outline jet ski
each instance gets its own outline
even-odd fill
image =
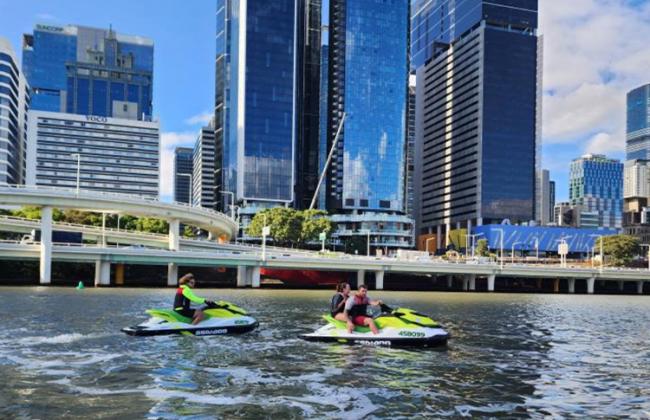
[[[348,333],[346,323],[335,319],[329,315],[322,316],[328,323],[312,333],[303,334],[299,337],[309,341],[335,342],[345,344],[356,344],[393,347],[432,347],[445,345],[449,337],[448,333],[435,321],[428,316],[406,308],[392,309],[385,305],[381,305],[382,310],[380,314],[373,317],[379,330],[379,334],[373,334],[368,327],[356,326],[352,333]]]
[[[181,315],[170,309],[149,309],[145,311],[152,317],[145,322],[132,327],[126,327],[121,330],[131,336],[146,336],[176,334],[201,336],[218,335],[250,332],[258,326],[258,321],[247,315],[246,311],[228,302],[221,301],[208,305],[204,311],[204,319],[196,325],[192,325],[192,319]]]

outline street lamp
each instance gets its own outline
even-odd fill
[[[230,194],[232,198],[231,199],[230,205],[231,209],[231,217],[234,221],[235,217],[235,195],[233,192],[229,191],[222,190],[221,193],[222,194]]]
[[[647,254],[648,262],[648,269],[650,272],[650,244],[640,244],[641,247],[648,247],[648,256]]]
[[[511,259],[511,264],[514,264],[514,258],[515,246],[522,242],[516,241],[518,242],[513,242],[512,246]]]
[[[503,249],[504,235],[504,229],[500,228],[494,228],[495,231],[499,231],[500,233],[500,269],[503,269],[504,247]]]
[[[367,255],[369,258],[370,254],[370,235],[371,231],[370,229],[366,229],[367,237]]]
[[[193,207],[193,174],[178,173],[177,175],[180,176],[184,176],[189,177],[188,196],[188,204]]]
[[[74,158],[76,157],[77,159],[77,164],[76,183],[76,194],[79,195],[80,189],[80,162],[81,156],[79,153],[75,153],[70,156]]]
[[[474,259],[475,255],[476,237],[481,236],[483,236],[483,233],[479,233],[475,234],[472,234],[468,235],[471,239],[471,250],[472,248],[471,255],[472,259]]]

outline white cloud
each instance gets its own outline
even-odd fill
[[[621,0],[540,0],[540,28],[544,36],[544,105],[543,134],[545,143],[573,143],[582,138],[584,150],[595,152],[619,152],[624,149],[625,115],[626,92],[650,81],[650,47],[647,41],[650,37],[650,3],[640,6]]]
[[[197,137],[197,133],[191,132],[161,132],[160,157],[160,192],[161,200],[170,202],[173,198],[174,176],[174,151],[176,147],[192,147]]]
[[[199,124],[203,126],[207,125],[213,117],[214,113],[210,111],[204,111],[203,113],[192,116],[185,120],[186,125],[197,125]]]

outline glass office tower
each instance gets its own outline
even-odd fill
[[[627,160],[650,160],[650,83],[630,91],[627,95],[627,127],[626,146]]]
[[[345,120],[328,173],[326,193],[326,206],[338,228],[333,237],[343,242],[356,235],[370,235],[371,247],[387,250],[393,247],[407,247],[412,245],[412,221],[404,215],[404,194],[406,131],[409,68],[408,61],[409,0],[330,0],[329,5],[329,26],[327,151],[331,146],[344,114]]]
[[[47,111],[143,120],[150,120],[152,115],[153,59],[153,42],[148,38],[120,34],[110,29],[101,29],[70,25],[66,26],[36,25],[32,34],[23,34],[23,70],[30,85],[33,99],[30,109]]]
[[[26,177],[27,121],[27,113],[29,105],[29,89],[25,77],[19,69],[15,53],[8,40],[0,37],[0,184],[24,184]]]
[[[288,205],[294,201],[294,157],[296,138],[296,111],[297,75],[296,66],[297,36],[297,0],[280,0],[269,2],[258,0],[245,1],[229,0],[217,0],[217,34],[215,120],[215,141],[223,143],[221,174],[222,189],[235,193],[236,201],[249,208]]]
[[[589,154],[573,160],[570,167],[569,190],[570,205],[576,206],[579,212],[578,227],[607,227],[622,228],[624,166],[619,160],[609,159],[602,155]]]
[[[174,170],[174,201],[184,203],[190,204],[190,201],[192,189],[193,165],[193,149],[186,147],[175,147]]]
[[[536,220],[536,174],[540,172],[541,108],[541,42],[537,36],[538,0],[496,0],[436,1],[430,0],[414,2],[411,33],[412,67],[417,74],[416,125],[417,129],[416,162],[417,229],[420,234],[436,234],[439,248],[448,244],[450,230],[509,220],[514,223]]]

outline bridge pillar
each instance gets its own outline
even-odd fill
[[[452,275],[448,275],[447,278],[447,286],[450,290],[453,286],[453,277]]]
[[[638,281],[637,284],[637,293],[639,294],[643,294],[644,281]]]
[[[118,286],[123,286],[124,284],[124,265],[125,264],[121,263],[115,265],[115,285]]]
[[[570,294],[574,294],[575,292],[575,281],[577,281],[573,278],[569,278],[571,279],[568,279],[568,290]]]
[[[177,219],[173,219],[169,221],[169,250],[178,251],[179,249],[179,237],[180,221]]]
[[[168,286],[173,287],[178,285],[178,265],[175,263],[168,263],[167,285]]]
[[[471,291],[475,291],[476,289],[476,275],[468,275],[469,281],[469,290]]]
[[[248,270],[250,274],[250,283],[253,288],[259,288],[260,286],[260,267],[258,266],[253,266],[255,267],[250,267]]]
[[[493,274],[488,276],[488,290],[489,292],[493,292],[495,289],[495,277],[497,277]]]
[[[464,275],[462,279],[462,290],[464,291],[468,291],[469,287],[469,276],[465,275]]]
[[[553,282],[553,289],[554,293],[559,293],[560,283],[560,279],[555,278]]]
[[[618,281],[618,285],[619,291],[623,291],[624,289],[624,281]]]
[[[247,267],[245,266],[238,266],[237,269],[237,287],[246,287],[248,284],[247,271]]]
[[[375,289],[378,290],[383,290],[384,286],[384,271],[382,270],[380,271],[375,271]]]
[[[595,278],[591,277],[593,278],[586,279],[587,283],[588,294],[594,294],[595,284]]]
[[[44,206],[41,210],[41,224],[40,228],[41,232],[40,251],[40,263],[39,280],[40,284],[51,284],[51,270],[52,248],[52,217],[53,211],[52,207]]]
[[[360,284],[365,284],[365,270],[358,270],[357,273],[357,280],[356,287],[358,288]]]
[[[95,287],[104,286],[110,286],[110,261],[105,261],[97,260],[96,262],[94,284]]]

